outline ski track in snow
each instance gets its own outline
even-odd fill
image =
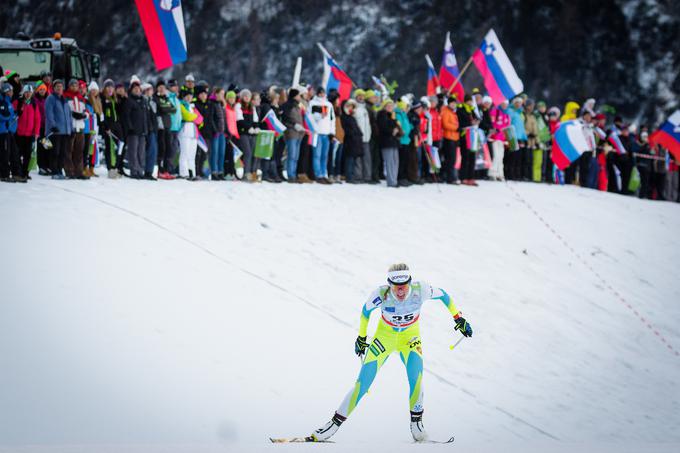
[[[146,239],[136,244],[144,261],[160,270],[153,283],[178,265],[192,267],[192,280],[223,278],[225,287],[247,280],[251,291],[236,290],[238,298],[250,301],[253,295],[260,299],[252,308],[253,316],[267,327],[265,356],[254,364],[239,350],[226,352],[218,338],[259,333],[258,323],[247,322],[248,310],[238,311],[248,326],[228,327],[226,333],[205,320],[205,313],[191,313],[188,317],[207,326],[205,332],[187,326],[187,337],[199,348],[204,336],[215,342],[205,352],[182,345],[183,331],[174,328],[187,311],[171,291],[167,310],[175,312],[152,330],[155,336],[164,336],[165,342],[150,344],[145,319],[126,312],[121,300],[101,292],[102,306],[116,315],[107,330],[114,336],[130,334],[141,355],[149,358],[166,353],[167,341],[182,349],[178,357],[168,354],[158,371],[176,371],[177,363],[192,362],[195,370],[187,372],[181,388],[190,386],[192,373],[211,368],[222,380],[206,378],[201,404],[176,398],[198,418],[166,437],[167,429],[182,418],[148,406],[149,426],[107,428],[91,422],[77,430],[88,405],[79,403],[77,389],[63,399],[76,403],[56,427],[39,423],[33,429],[13,418],[14,411],[0,409],[0,444],[14,445],[12,451],[60,451],[77,443],[105,452],[107,441],[126,445],[130,452],[142,441],[147,448],[218,441],[248,449],[272,449],[256,440],[268,436],[304,434],[323,422],[352,383],[359,363],[350,355],[361,303],[371,288],[383,280],[384,266],[404,256],[421,276],[448,289],[477,332],[451,353],[452,325],[433,304],[423,310],[426,373],[426,425],[435,438],[456,437],[455,445],[473,445],[481,452],[485,442],[529,442],[521,448],[546,442],[556,451],[572,442],[589,441],[589,448],[610,449],[608,442],[678,442],[678,362],[650,332],[678,346],[679,308],[668,303],[679,296],[671,268],[649,272],[641,265],[661,260],[661,264],[678,261],[678,242],[671,234],[680,224],[677,205],[652,203],[578,189],[508,183],[509,190],[503,184],[482,184],[477,192],[429,186],[389,192],[385,188],[250,186],[244,184],[123,183],[109,181],[67,185],[37,181],[0,192],[0,203],[21,214],[2,224],[2,238],[19,238],[45,221],[45,229],[76,219],[93,228],[101,245],[101,233],[120,231],[122,241],[142,233]],[[371,392],[337,436],[338,443],[368,449],[374,421],[399,412],[401,422],[380,426],[391,434],[388,442],[409,438],[404,414],[405,381],[400,362],[382,369]],[[24,345],[25,358],[9,355],[18,371],[0,391],[2,408],[21,406],[24,422],[34,417],[39,402],[27,402],[21,396],[36,386],[47,392],[51,384],[27,375],[44,365],[36,346]],[[33,250],[13,241],[3,245],[18,261],[15,269],[5,260],[2,285],[21,300],[20,285],[31,266],[21,258],[25,254],[52,261],[48,248]],[[651,235],[622,247],[597,228],[609,228],[607,217],[589,219],[596,212],[631,213],[640,217],[632,231]],[[131,256],[106,245],[101,252],[67,240],[75,257],[110,256],[124,275]],[[39,298],[10,302],[6,324],[34,320]],[[56,295],[54,302],[76,310],[86,300],[71,293],[64,299],[67,287],[33,288],[38,294]],[[243,274],[245,280],[228,271],[225,276],[194,253],[184,252],[169,236]],[[631,311],[620,310],[614,305],[611,290],[645,313],[641,329]],[[0,354],[23,341],[15,329],[0,333]],[[208,406],[234,398],[244,418],[223,419],[231,411]],[[555,231],[568,232],[561,244],[532,215],[554,219]],[[166,240],[134,226],[120,217],[130,217],[167,233]],[[219,308],[209,288],[198,288],[207,310]],[[107,347],[117,356],[114,345],[95,345],[90,352],[107,359]],[[591,236],[582,236],[577,224],[585,218],[592,222]],[[581,263],[572,263],[563,247],[573,243]],[[283,359],[305,351],[302,369]],[[661,252],[649,258],[638,242],[657,247]],[[174,399],[159,389],[150,393],[172,405]],[[144,390],[145,381],[128,376],[128,385]],[[107,279],[93,274],[91,288],[100,288]],[[300,352],[286,346],[315,338]],[[318,315],[304,314],[293,306],[301,302]],[[45,335],[45,341],[54,341],[57,358],[61,337]],[[70,264],[87,273],[87,258]],[[123,393],[118,395],[122,414],[129,410]],[[89,357],[69,351],[76,365]],[[116,414],[104,403],[100,409],[105,418]],[[229,353],[243,360],[241,373]],[[135,288],[140,294],[152,294],[142,285]],[[154,254],[153,240],[165,244]],[[642,269],[633,282],[628,271]],[[67,269],[48,269],[64,277]],[[315,392],[311,401],[298,393]],[[410,209],[390,211],[390,207],[404,205]],[[514,302],[512,309],[494,299]],[[340,330],[322,320],[331,318]]]

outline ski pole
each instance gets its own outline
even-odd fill
[[[461,336],[459,340],[454,344],[450,346],[450,350],[452,350],[456,348],[463,340],[466,337],[462,336]]]

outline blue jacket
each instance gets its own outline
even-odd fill
[[[510,118],[511,122],[515,129],[517,136],[517,140],[527,141],[527,135],[525,130],[524,121],[522,117],[522,111],[515,108],[514,106],[510,105],[506,111]]]
[[[173,132],[179,132],[182,127],[182,117],[180,109],[180,103],[177,96],[174,92],[169,92],[168,97],[170,101],[175,108],[175,112],[171,114],[171,121],[170,130]]]
[[[0,134],[4,134],[10,132],[15,133],[17,129],[17,123],[18,123],[12,103],[10,97],[0,93]]]
[[[47,99],[45,103],[45,133],[48,134],[53,133],[56,135],[70,135],[72,132],[72,125],[71,110],[67,99],[63,96],[60,97],[55,94],[51,94]]]
[[[403,135],[400,139],[400,145],[409,145],[411,142],[411,135],[412,125],[409,120],[407,113],[400,109],[395,109],[397,119],[403,131]]]

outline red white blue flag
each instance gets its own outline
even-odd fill
[[[483,77],[485,86],[495,105],[499,105],[506,99],[510,100],[524,90],[523,84],[521,80],[518,76],[493,29],[491,29],[487,34],[479,48],[474,53],[472,57],[473,61]]]
[[[270,109],[268,113],[264,116],[263,120],[269,129],[274,132],[277,136],[282,134],[286,130],[286,126],[277,118],[273,109]]]
[[[580,120],[571,120],[560,123],[553,136],[552,153],[552,160],[559,170],[563,170],[580,157],[582,153],[590,150],[590,146],[587,139],[583,124]]]
[[[428,67],[427,93],[427,96],[433,96],[437,94],[441,91],[438,77],[433,64],[428,54],[425,55],[425,56]]]
[[[352,80],[348,76],[328,53],[324,52],[324,71],[322,81],[322,85],[328,94],[332,90],[337,90],[341,102],[350,98],[353,84]]]
[[[608,139],[609,143],[613,146],[617,153],[620,155],[626,154],[626,150],[621,140],[618,132],[615,129],[610,132]]]
[[[181,0],[135,0],[135,1],[157,71],[165,69],[179,63],[186,61],[187,53],[185,30],[182,11]]]
[[[450,33],[447,32],[443,56],[439,74],[439,81],[444,90],[449,91],[453,94],[455,94],[458,100],[462,102],[464,98],[464,89],[460,79],[453,89],[450,89],[458,78],[460,73],[458,68],[457,61],[450,38]]]
[[[659,129],[650,135],[649,141],[652,146],[660,145],[668,150],[672,153],[676,160],[680,160],[680,110],[676,110]]]

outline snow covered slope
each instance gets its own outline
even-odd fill
[[[481,451],[519,448],[523,451],[638,451],[678,451],[680,440],[680,292],[676,271],[680,256],[680,210],[677,204],[651,202],[575,188],[527,184],[482,183],[479,188],[426,186],[395,190],[369,186],[258,185],[213,183],[115,181],[57,182],[36,177],[29,185],[0,185],[0,261],[0,452],[293,451],[292,446],[267,444],[267,436],[306,435],[327,420],[355,379],[360,363],[352,352],[361,305],[393,261],[406,261],[418,276],[449,291],[476,331],[452,352],[448,347],[459,337],[440,302],[426,303],[421,320],[425,359],[425,425],[434,439],[456,435],[456,446]],[[379,374],[371,391],[335,438],[337,445],[297,445],[295,451],[327,448],[333,451],[404,451],[450,447],[412,445],[408,428],[407,381],[401,361],[393,356]]]

